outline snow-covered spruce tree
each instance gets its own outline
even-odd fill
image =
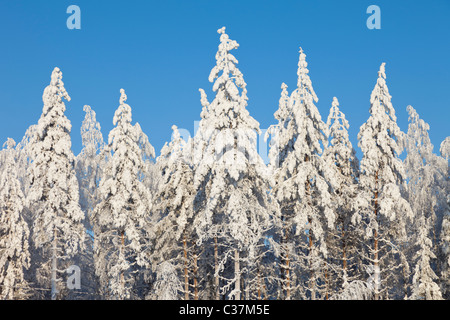
[[[153,293],[149,296],[153,300],[178,300],[180,294],[183,290],[182,284],[180,280],[178,275],[177,268],[169,261],[163,261],[157,266],[156,273],[156,280],[153,286],[154,288]]]
[[[86,114],[81,127],[81,135],[83,148],[76,159],[76,169],[80,192],[80,205],[88,218],[91,214],[93,209],[98,202],[98,187],[101,176],[101,170],[105,160],[103,153],[104,143],[100,125],[97,121],[95,112],[90,106],[85,105],[83,109]]]
[[[442,299],[442,295],[439,286],[436,282],[438,278],[431,267],[431,259],[437,258],[435,254],[432,250],[432,242],[429,236],[429,231],[432,217],[426,218],[423,212],[415,216],[415,221],[414,225],[417,231],[417,233],[415,237],[417,250],[413,258],[415,265],[413,271],[411,294],[410,299],[429,300],[438,300]]]
[[[33,216],[32,240],[38,251],[33,260],[38,272],[37,279],[40,288],[49,288],[50,297],[46,294],[42,297],[54,299],[61,298],[58,294],[61,280],[58,274],[61,270],[65,270],[73,257],[78,254],[83,248],[85,232],[83,224],[84,215],[79,205],[79,191],[74,166],[74,156],[71,150],[71,142],[70,138],[71,124],[64,114],[66,108],[63,99],[71,101],[62,81],[62,73],[57,67],[52,72],[50,84],[45,88],[43,95],[43,112],[38,122],[34,136],[29,146],[32,164],[29,169],[30,187],[27,194],[27,205]]]
[[[400,130],[396,122],[396,116],[386,82],[385,63],[382,63],[378,75],[378,79],[370,98],[370,117],[361,127],[358,135],[359,145],[363,154],[361,161],[360,186],[359,196],[356,200],[358,209],[352,219],[355,224],[364,223],[368,251],[365,256],[369,278],[369,282],[372,287],[375,300],[386,298],[404,298],[406,294],[404,286],[409,273],[409,267],[403,251],[406,239],[406,229],[407,219],[412,219],[412,212],[408,203],[401,195],[399,186],[404,183],[405,174],[403,163],[398,157],[401,151],[401,142],[404,134]]]
[[[319,276],[326,268],[324,259],[327,255],[326,240],[327,230],[333,228],[335,220],[335,215],[331,209],[331,198],[328,181],[333,179],[332,169],[325,166],[322,157],[322,145],[326,145],[325,125],[315,104],[318,100],[309,77],[305,53],[300,47],[300,54],[298,66],[298,78],[297,87],[288,99],[285,86],[281,86],[283,90],[280,100],[280,106],[275,115],[279,122],[271,140],[271,148],[278,148],[276,152],[270,151],[272,167],[275,163],[278,167],[272,169],[273,175],[273,193],[280,206],[282,223],[282,266],[284,294],[284,299],[297,298],[306,298],[317,299]],[[289,275],[298,275],[297,284]]]
[[[277,299],[283,299],[290,300],[292,291],[296,291],[296,268],[298,268],[298,261],[302,259],[295,254],[295,248],[298,246],[293,243],[300,238],[290,239],[293,226],[292,219],[287,219],[281,210],[280,225],[282,228],[278,229],[275,239],[275,249],[276,255],[275,262],[280,266],[272,276],[275,280],[277,289],[274,294]],[[269,149],[269,161],[268,168],[271,188],[278,185],[275,176],[275,172],[279,169],[280,161],[285,158],[290,149],[285,147],[289,142],[290,137],[288,133],[289,122],[291,117],[290,104],[290,99],[286,84],[282,82],[281,89],[282,89],[279,101],[279,106],[274,116],[278,123],[269,127],[264,136],[266,143],[270,136]],[[280,144],[284,146],[283,150],[279,149]],[[274,193],[275,188],[271,190]]]
[[[405,147],[407,154],[404,163],[407,179],[407,199],[416,217],[420,214],[424,214],[426,219],[430,218],[430,238],[433,244],[433,251],[436,252],[438,231],[435,229],[440,227],[442,221],[442,217],[438,217],[437,213],[440,195],[446,191],[442,189],[442,182],[445,178],[446,174],[442,167],[442,158],[433,153],[433,146],[428,135],[429,125],[419,118],[417,111],[412,106],[408,106],[407,110],[409,114],[409,122],[408,130],[405,141]]]
[[[172,127],[173,132],[171,141],[165,144],[157,160],[157,164],[162,174],[162,186],[155,200],[154,213],[160,215],[158,221],[155,225],[155,244],[152,253],[155,263],[159,265],[164,262],[169,262],[171,267],[178,273],[183,284],[184,300],[190,300],[190,285],[191,251],[193,232],[192,220],[193,218],[193,199],[194,195],[193,184],[193,171],[189,161],[190,155],[188,154],[190,142],[186,143],[179,133],[177,126]],[[198,287],[193,284],[194,288],[194,298],[198,298]]]
[[[438,268],[440,277],[439,281],[442,294],[445,299],[450,300],[450,177],[450,167],[449,163],[450,155],[450,137],[446,137],[440,146],[441,159],[440,164],[441,171],[444,173],[444,177],[441,181],[438,193],[442,196],[438,202],[438,212],[440,212],[442,216],[442,223],[440,228],[439,239],[438,262]]]
[[[435,268],[431,268],[435,265],[438,242],[437,226],[442,224],[436,213],[439,193],[438,189],[441,181],[444,177],[439,167],[440,157],[433,153],[433,147],[428,135],[429,125],[422,120],[412,106],[408,106],[409,122],[408,130],[405,141],[407,155],[404,161],[407,179],[407,185],[406,192],[408,201],[413,211],[414,216],[408,237],[412,240],[409,249],[412,255],[411,260],[414,266],[412,282],[412,299],[437,299],[442,296],[436,282]]]
[[[5,155],[0,178],[0,299],[16,300],[17,299],[25,299],[29,297],[30,286],[26,278],[26,271],[30,265],[29,238],[30,233],[28,225],[24,219],[22,214],[25,200],[21,187],[17,172],[15,143],[13,139],[9,138],[6,143],[7,148],[3,151]]]
[[[266,233],[271,226],[273,207],[268,191],[268,181],[266,177],[266,166],[257,152],[256,143],[257,132],[260,131],[258,122],[251,117],[246,109],[248,99],[246,85],[242,74],[236,66],[239,61],[229,52],[239,46],[236,41],[229,39],[224,27],[218,30],[220,42],[216,58],[216,64],[209,75],[209,81],[214,82],[213,90],[217,94],[212,102],[208,104],[205,93],[201,91],[203,108],[201,121],[195,138],[201,142],[194,142],[196,147],[194,185],[196,189],[194,225],[198,244],[204,247],[203,262],[207,262],[205,277],[211,281],[205,281],[205,298],[217,299],[221,296],[229,299],[258,298],[257,281],[258,267],[265,249],[264,242]]]
[[[95,230],[92,221],[92,212],[99,201],[99,197],[98,188],[101,177],[102,169],[106,161],[104,151],[104,143],[100,125],[97,121],[95,112],[90,106],[86,105],[82,108],[86,114],[81,127],[82,149],[80,153],[76,158],[75,168],[79,186],[80,196],[80,206],[85,215],[85,219],[84,224],[87,231],[87,235],[85,239],[85,251],[80,255],[77,263],[83,271],[81,275],[81,281],[84,285],[83,298],[89,298],[89,294],[98,295],[102,295],[102,289],[98,280],[95,275],[94,260],[94,254],[93,250]]]
[[[359,264],[358,249],[360,245],[359,238],[358,226],[354,226],[350,221],[354,211],[353,204],[358,192],[359,161],[356,157],[356,153],[350,141],[348,132],[349,124],[345,117],[345,115],[339,108],[339,104],[338,99],[334,96],[326,124],[327,126],[327,136],[328,144],[325,149],[323,155],[323,160],[329,167],[334,169],[334,178],[332,191],[333,206],[336,216],[336,223],[335,228],[329,231],[327,242],[329,257],[328,259],[332,266],[328,271],[329,275],[325,283],[328,288],[328,292],[332,294],[339,294],[349,290],[358,286],[349,286],[349,283],[359,278],[358,265]]]
[[[131,107],[125,103],[127,99],[125,91],[121,89],[120,104],[114,115],[113,122],[115,126],[109,134],[108,144],[105,148],[109,158],[104,168],[102,178],[99,185],[100,201],[93,211],[93,220],[95,232],[94,253],[96,257],[96,272],[100,279],[100,284],[107,287],[106,299],[126,299],[133,298],[133,287],[135,280],[135,271],[140,267],[148,267],[148,249],[147,244],[152,200],[150,192],[145,186],[140,176],[144,168],[144,162],[142,156],[142,151],[139,147],[139,141],[143,135],[142,130],[136,125],[132,125]]]

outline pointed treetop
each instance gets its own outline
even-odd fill
[[[329,136],[330,134],[335,135],[337,131],[340,131],[345,130],[349,128],[349,124],[347,120],[345,119],[345,115],[339,108],[339,102],[337,98],[333,96],[332,107],[330,108],[330,112],[327,119],[327,131],[328,129],[327,135]],[[347,136],[347,133],[344,134]]]
[[[207,96],[204,90],[200,88],[199,91],[201,95],[201,105],[206,108],[207,107],[209,106],[209,103],[207,99]]]
[[[62,80],[62,73],[58,67],[55,67],[51,75],[50,87],[54,88],[57,92],[60,97],[64,98],[68,101],[72,100],[71,99],[66,90],[64,87],[64,84]]]
[[[283,121],[287,119],[289,115],[288,102],[289,104],[289,95],[287,90],[288,86],[284,83],[282,83],[281,88],[282,90],[281,95],[279,101],[279,107],[275,113],[274,112],[274,117],[279,120]]]
[[[338,99],[335,97],[333,97],[332,105],[334,108],[338,108],[339,104]]]
[[[180,138],[181,136],[178,130],[178,127],[176,125],[172,125],[171,129],[173,130],[172,136],[172,140],[175,140]]]
[[[394,121],[396,121],[395,111],[391,102],[392,97],[389,93],[389,90],[386,83],[385,63],[383,62],[380,67],[378,74],[378,78],[375,86],[371,94],[370,101],[371,107],[369,111],[371,114],[378,114],[381,116],[387,115],[389,117]]]
[[[380,67],[380,69],[378,73],[379,77],[381,77],[385,79],[386,79],[385,68],[385,64],[387,63],[383,62]]]
[[[306,55],[303,51],[302,47],[299,47],[300,59],[301,60],[305,61],[304,60],[306,59]]]
[[[127,99],[127,94],[126,96],[125,91],[124,89],[120,89],[121,96],[120,97],[120,104],[123,104]]]
[[[309,70],[307,69],[306,54],[304,53],[302,48],[300,46],[300,53],[298,65],[298,73],[297,71],[298,79],[298,84],[297,84],[299,92],[301,95],[310,94],[313,100],[316,102],[318,101],[318,98],[314,91],[309,75],[308,77]]]
[[[116,125],[118,121],[124,121],[127,123],[131,123],[132,119],[131,111],[131,107],[127,104],[125,103],[127,99],[127,96],[124,89],[120,89],[120,95],[121,93],[120,100],[120,104],[118,108],[115,112],[115,114],[113,120],[113,124]]]
[[[6,144],[7,150],[11,150],[12,149],[16,146],[16,142],[11,138],[7,138],[7,140],[3,145],[4,148]]]

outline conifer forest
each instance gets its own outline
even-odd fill
[[[358,128],[357,145],[352,145],[344,105],[335,97],[329,103],[329,112],[321,114],[316,106],[318,99],[313,87],[315,65],[307,65],[307,47],[298,49],[297,84],[280,84],[279,104],[272,109],[273,123],[260,140],[261,125],[248,111],[247,83],[238,67],[239,45],[223,26],[218,31],[217,52],[208,79],[212,86],[198,91],[198,113],[201,119],[194,135],[186,140],[175,123],[172,127],[172,136],[159,151],[152,146],[152,134],[147,137],[137,119],[133,119],[125,88],[117,88],[117,109],[111,116],[114,127],[109,133],[101,131],[94,106],[84,105],[85,118],[80,128],[74,128],[65,113],[71,92],[66,91],[62,71],[57,67],[40,77],[46,86],[42,96],[42,116],[24,132],[22,141],[5,140],[0,155],[0,299],[15,300],[450,300],[450,136],[434,147],[429,138],[430,127],[413,106],[394,108],[389,91],[389,64],[383,63],[373,73],[373,91],[367,93],[366,121]],[[81,133],[82,152],[73,154],[71,137]],[[408,113],[408,127],[401,131],[395,113]],[[268,162],[260,156],[258,143],[268,143]]]

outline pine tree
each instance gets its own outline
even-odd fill
[[[428,135],[429,125],[419,118],[417,111],[411,106],[407,106],[407,110],[409,114],[409,125],[405,143],[407,155],[404,161],[408,183],[407,184],[407,199],[414,213],[414,219],[412,225],[410,237],[413,241],[410,249],[413,253],[412,260],[416,266],[413,272],[413,276],[412,299],[437,299],[441,297],[439,288],[435,281],[437,277],[432,267],[433,263],[436,258],[437,248],[437,232],[438,218],[436,212],[438,201],[438,193],[436,192],[439,185],[439,181],[443,178],[439,169],[439,157],[433,153],[433,147]]]
[[[23,212],[25,199],[21,189],[21,185],[18,179],[16,160],[15,141],[9,137],[6,143],[7,148],[2,152],[6,153],[0,178],[0,299],[5,299],[12,300],[28,298],[30,293],[30,286],[26,277],[26,272],[30,265],[29,238],[30,233],[28,225],[23,216]]]
[[[93,295],[102,294],[102,289],[98,280],[95,275],[94,260],[95,258],[93,250],[94,244],[94,236],[96,233],[92,219],[92,214],[93,210],[99,201],[99,195],[98,188],[101,178],[103,167],[107,159],[104,150],[104,143],[100,125],[96,118],[96,113],[89,105],[85,105],[82,110],[86,113],[81,127],[82,149],[80,153],[76,158],[75,168],[79,186],[80,194],[80,206],[85,215],[85,219],[84,224],[87,231],[87,236],[85,240],[85,246],[86,250],[80,255],[78,263],[83,272],[81,282],[85,284],[83,288],[89,288],[89,292],[83,291],[85,299],[88,293]]]
[[[412,216],[412,211],[406,200],[402,198],[399,185],[404,183],[405,174],[403,164],[399,157],[401,150],[403,135],[396,122],[395,111],[391,102],[391,97],[386,84],[385,63],[382,63],[378,74],[378,79],[370,98],[370,117],[361,127],[358,135],[359,145],[364,155],[361,160],[360,191],[356,202],[359,207],[353,218],[355,224],[363,223],[369,251],[365,258],[368,263],[369,282],[372,287],[375,301],[383,297],[402,298],[406,294],[403,290],[403,282],[409,272],[409,267],[403,251],[406,238],[406,223]]]
[[[132,298],[132,291],[135,280],[135,272],[138,267],[148,267],[148,256],[147,247],[150,218],[151,206],[152,201],[150,192],[142,181],[141,173],[144,169],[143,152],[139,147],[139,140],[145,138],[139,126],[130,124],[132,120],[131,107],[126,102],[127,98],[125,91],[121,88],[120,104],[114,115],[113,122],[115,126],[110,132],[106,149],[109,159],[104,169],[103,178],[100,182],[99,189],[101,200],[95,208],[93,214],[93,219],[96,226],[95,240],[96,270],[102,285],[108,287],[107,299],[127,299]]]
[[[270,227],[273,210],[267,190],[266,168],[256,149],[256,133],[260,131],[258,122],[250,116],[246,108],[248,99],[246,85],[242,74],[236,66],[239,61],[229,52],[239,46],[236,41],[230,40],[224,27],[218,30],[220,42],[216,58],[216,66],[211,70],[209,81],[214,82],[213,90],[217,94],[212,102],[208,104],[205,93],[201,91],[203,110],[198,132],[195,138],[203,141],[196,144],[194,186],[196,190],[194,223],[198,245],[205,244],[204,256],[214,261],[214,266],[210,268],[207,277],[212,278],[212,298],[219,298],[219,294],[230,299],[248,298],[255,294],[255,290],[251,289],[257,268],[261,260],[261,250],[264,245],[264,237]]]
[[[30,182],[29,169],[31,164],[31,160],[30,149],[32,141],[36,131],[37,125],[31,125],[26,131],[22,139],[16,146],[17,158],[16,162],[18,163],[17,170],[18,178],[21,184],[22,191],[26,197],[30,186]]]
[[[288,100],[286,86],[282,86],[282,92],[279,109],[274,115],[279,121],[271,142],[272,148],[278,148],[276,152],[271,151],[271,163],[278,165],[273,171],[274,177],[273,193],[280,206],[283,226],[282,243],[281,249],[284,278],[285,298],[289,300],[294,289],[296,297],[315,299],[317,294],[317,284],[319,280],[319,274],[324,266],[324,258],[328,254],[325,241],[327,230],[333,228],[335,216],[331,209],[330,203],[331,197],[326,177],[331,174],[331,170],[326,168],[321,157],[322,147],[326,142],[325,125],[314,102],[318,101],[308,74],[306,55],[300,47],[297,88],[292,92]],[[302,273],[298,284],[294,285],[290,278],[290,274],[300,273],[300,269]],[[307,292],[302,291],[303,286]],[[298,268],[294,273],[293,268]]]
[[[101,176],[101,170],[105,160],[103,152],[104,147],[104,143],[100,125],[97,121],[95,112],[90,106],[85,105],[83,109],[86,114],[81,127],[81,135],[83,148],[76,159],[77,178],[79,182],[80,196],[80,205],[82,209],[86,214],[89,217],[93,209],[98,202],[98,187]]]
[[[35,247],[39,250],[38,259],[33,262],[40,265],[38,269],[45,272],[41,275],[41,285],[47,288],[49,279],[51,283],[51,299],[57,299],[59,290],[58,284],[61,280],[57,275],[59,270],[64,270],[70,261],[83,247],[85,232],[83,225],[84,215],[79,205],[79,194],[78,185],[74,168],[74,156],[71,150],[71,142],[70,138],[71,124],[64,114],[66,108],[63,99],[71,101],[62,81],[62,73],[57,67],[52,72],[50,85],[45,88],[43,95],[43,112],[37,125],[35,134],[30,144],[30,154],[32,161],[30,168],[30,187],[27,194],[28,207],[34,214],[34,220],[32,236]],[[51,274],[44,274],[48,269]]]
[[[416,241],[418,248],[414,257],[415,265],[413,272],[411,299],[440,300],[442,299],[442,295],[439,286],[436,282],[438,278],[431,266],[431,259],[435,259],[436,257],[432,250],[432,242],[429,237],[430,222],[431,218],[426,219],[424,214],[422,211],[415,220],[415,226],[417,230]]]
[[[193,229],[192,225],[193,215],[193,201],[194,197],[193,180],[193,172],[189,155],[190,149],[189,147],[190,141],[186,143],[179,133],[178,129],[175,125],[171,127],[173,131],[171,142],[165,144],[161,151],[161,155],[157,160],[157,164],[162,173],[163,181],[161,188],[157,196],[154,211],[159,213],[161,216],[155,226],[156,242],[154,246],[154,258],[157,263],[169,262],[175,270],[182,270],[184,299],[189,301],[190,297],[189,272],[192,266],[191,259],[193,236]],[[193,294],[198,298],[198,295]]]
[[[349,124],[345,117],[345,115],[339,108],[338,98],[334,97],[330,111],[326,122],[328,143],[322,156],[328,167],[333,169],[334,175],[332,193],[334,208],[336,215],[336,227],[329,232],[328,241],[328,249],[330,253],[329,263],[334,267],[329,270],[329,279],[331,290],[338,294],[346,290],[349,285],[349,283],[359,278],[357,267],[359,260],[357,254],[360,244],[358,240],[358,228],[351,223],[351,218],[354,212],[353,204],[358,192],[359,161],[356,157],[356,153],[350,141],[348,132]]]
[[[440,277],[439,281],[442,294],[445,299],[450,299],[450,167],[449,163],[450,155],[450,137],[446,137],[440,146],[441,159],[439,168],[442,173],[442,178],[439,185],[437,194],[441,197],[438,198],[438,211],[442,217],[442,225],[437,227],[440,229],[439,238],[438,265],[440,272]]]

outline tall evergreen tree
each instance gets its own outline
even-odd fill
[[[71,124],[64,114],[66,108],[63,99],[71,101],[62,81],[62,72],[56,67],[52,72],[50,84],[45,88],[43,95],[43,112],[36,127],[36,131],[30,146],[30,153],[32,161],[30,168],[30,186],[27,196],[28,207],[34,215],[34,220],[32,236],[34,244],[38,250],[38,260],[33,262],[39,264],[39,271],[45,271],[38,275],[38,280],[43,288],[51,288],[51,299],[57,299],[61,280],[58,276],[58,271],[66,268],[71,259],[82,249],[85,233],[83,223],[84,215],[79,205],[79,194],[78,185],[74,168],[74,156],[71,150],[71,141],[70,136]]]
[[[79,182],[80,196],[80,206],[88,217],[98,202],[98,187],[101,176],[101,170],[105,160],[105,156],[103,152],[104,146],[103,136],[101,132],[101,128],[99,123],[96,119],[96,113],[90,106],[85,105],[83,109],[86,114],[81,127],[82,149],[76,160],[77,177]]]
[[[365,258],[368,266],[369,280],[373,290],[374,299],[389,298],[403,298],[405,294],[404,289],[404,282],[409,272],[409,266],[405,258],[404,249],[406,238],[406,223],[412,216],[411,208],[407,202],[401,195],[399,186],[404,183],[405,174],[403,164],[399,157],[403,135],[396,122],[396,116],[386,82],[385,63],[382,63],[378,75],[378,79],[370,98],[370,117],[361,127],[358,135],[359,145],[364,155],[361,160],[360,191],[357,200],[359,208],[354,217],[355,224],[364,223],[368,251]]]
[[[319,276],[324,266],[324,258],[327,254],[325,237],[328,229],[333,228],[335,216],[331,209],[331,197],[326,177],[331,174],[331,170],[325,166],[322,157],[322,147],[326,144],[325,125],[315,104],[318,100],[313,88],[307,69],[306,55],[300,47],[300,54],[298,66],[298,78],[297,87],[287,100],[286,86],[282,86],[282,93],[279,110],[274,115],[279,121],[275,136],[273,136],[272,148],[277,148],[278,152],[271,152],[272,158],[271,162],[279,166],[273,171],[274,177],[273,193],[280,206],[283,226],[282,243],[282,269],[284,274],[285,298],[290,299],[292,290],[298,291],[294,294],[298,297],[315,299],[318,295]],[[299,273],[300,269],[301,275],[300,281],[296,286],[290,279],[290,274]],[[296,263],[298,267],[296,272],[290,271]],[[305,293],[301,288],[307,288]]]
[[[253,286],[264,245],[264,237],[270,226],[273,211],[267,188],[266,169],[262,159],[257,152],[256,143],[257,132],[260,131],[258,122],[252,118],[246,108],[248,99],[246,85],[242,74],[236,66],[239,61],[229,52],[239,46],[236,41],[229,39],[224,27],[218,30],[220,42],[216,57],[216,66],[211,70],[209,81],[214,82],[213,90],[217,94],[211,103],[207,103],[206,96],[202,92],[202,116],[196,138],[204,141],[195,152],[203,154],[196,157],[194,183],[197,193],[195,201],[195,215],[194,224],[199,243],[215,250],[211,258],[214,262],[214,267],[208,269],[213,281],[212,299],[221,296],[232,299],[248,298],[258,294]]]
[[[351,218],[354,212],[354,208],[353,204],[357,195],[358,191],[359,163],[356,157],[356,153],[350,141],[348,132],[349,124],[344,114],[339,108],[338,98],[334,97],[330,111],[326,123],[328,144],[325,149],[323,156],[324,161],[328,166],[334,170],[334,177],[332,189],[333,205],[333,209],[336,214],[336,227],[330,231],[327,242],[329,247],[330,256],[329,261],[332,265],[329,271],[330,275],[328,280],[331,293],[339,294],[347,289],[351,281],[360,280],[360,273],[358,267],[360,260],[358,253],[361,244],[359,240],[359,228],[351,223]]]
[[[443,177],[441,180],[438,195],[440,196],[438,202],[438,210],[442,216],[442,224],[438,227],[440,231],[439,236],[438,265],[439,273],[440,277],[439,281],[442,294],[445,299],[450,299],[450,167],[449,163],[450,157],[450,137],[446,137],[440,146],[441,159],[440,164],[441,172],[443,172]]]
[[[96,233],[95,238],[96,270],[102,285],[108,287],[106,299],[126,299],[133,298],[133,286],[135,282],[135,273],[138,267],[148,267],[149,252],[147,247],[150,218],[152,200],[150,192],[143,183],[140,175],[144,169],[144,162],[142,156],[142,151],[139,147],[139,140],[143,135],[140,127],[132,125],[131,107],[125,103],[127,99],[125,91],[121,88],[120,104],[114,115],[113,122],[115,126],[110,132],[106,149],[109,159],[105,167],[99,189],[101,200],[95,208],[93,214]]]
[[[29,297],[30,291],[30,286],[26,277],[26,272],[30,265],[29,238],[30,233],[28,225],[23,216],[25,198],[23,194],[17,172],[15,141],[9,137],[6,143],[7,148],[2,152],[6,153],[4,159],[3,168],[0,178],[0,299],[25,299]]]
[[[435,228],[437,221],[436,211],[437,199],[436,189],[438,181],[435,179],[441,179],[437,164],[439,160],[437,156],[433,153],[433,147],[428,135],[429,125],[419,118],[417,111],[411,106],[407,106],[407,110],[409,114],[409,122],[408,130],[405,141],[407,155],[404,161],[407,179],[407,199],[413,211],[414,215],[411,231],[411,249],[414,253],[411,258],[415,266],[412,279],[412,299],[440,299],[442,295],[436,282],[437,277],[432,267],[432,262],[436,258],[437,246],[437,236]]]
[[[84,225],[87,231],[87,235],[85,239],[85,251],[80,255],[77,263],[83,271],[81,281],[84,284],[82,292],[84,298],[89,298],[89,295],[102,295],[103,291],[95,274],[94,261],[95,257],[93,249],[94,245],[94,236],[96,233],[92,219],[92,214],[93,210],[99,201],[99,193],[98,189],[101,178],[103,167],[107,160],[104,151],[104,143],[100,125],[96,118],[96,113],[88,104],[83,107],[85,115],[81,128],[82,149],[80,153],[76,158],[75,168],[79,186],[80,196],[80,206],[85,215]]]
[[[155,200],[154,212],[160,214],[159,220],[155,225],[155,243],[153,252],[156,263],[168,262],[181,275],[185,300],[190,299],[190,272],[192,265],[191,258],[193,242],[193,202],[194,198],[193,179],[193,172],[189,154],[190,150],[189,145],[191,142],[186,143],[179,133],[178,129],[175,125],[171,127],[173,131],[171,142],[165,144],[161,151],[161,155],[157,160],[158,167],[161,171],[163,179],[161,188]],[[198,298],[198,287],[193,284],[194,288],[193,296]],[[197,295],[194,293],[197,288]]]

